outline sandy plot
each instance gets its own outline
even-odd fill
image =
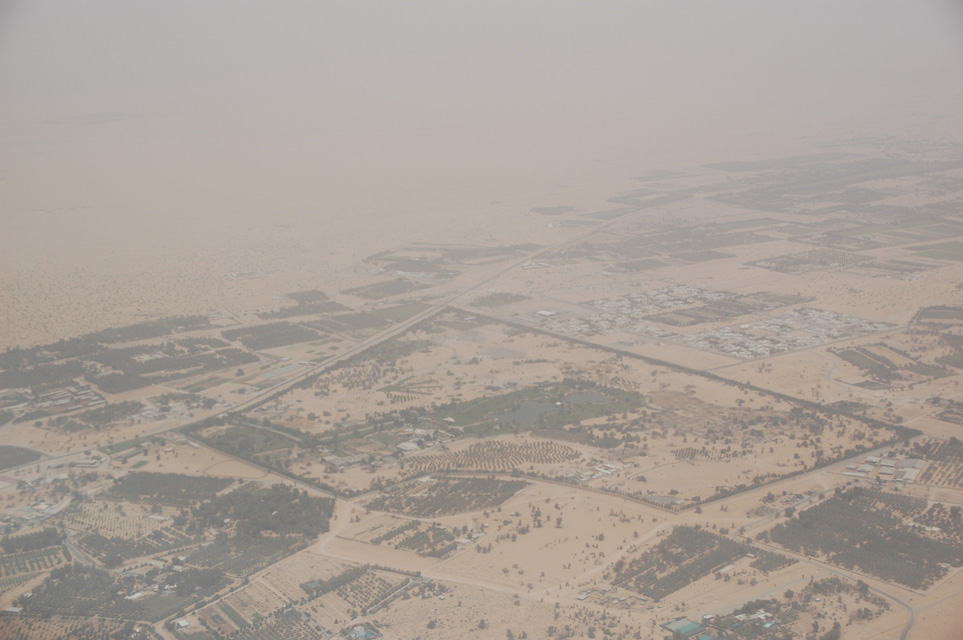
[[[258,579],[222,600],[229,605],[249,622],[253,621],[257,615],[266,616],[291,602],[268,585]]]
[[[367,212],[382,221],[375,226],[363,225],[355,202],[350,216],[306,217],[294,215],[285,223],[263,223],[255,214],[227,227],[193,217],[172,225],[151,225],[149,230],[129,228],[127,216],[107,216],[101,222],[110,226],[111,234],[97,234],[101,247],[105,237],[112,237],[111,259],[84,250],[88,242],[58,242],[51,248],[48,236],[29,225],[18,232],[21,239],[37,237],[44,249],[27,250],[28,241],[9,246],[18,250],[0,284],[11,313],[0,341],[4,345],[30,344],[111,326],[127,325],[145,316],[212,312],[216,310],[239,312],[267,307],[278,291],[296,291],[317,287],[317,273],[324,273],[325,286],[335,291],[371,282],[374,278],[358,264],[363,257],[413,241],[460,242],[476,232],[493,244],[562,239],[574,231],[546,228],[543,217],[535,214],[520,216],[513,206],[484,207],[485,214],[480,221],[468,215],[452,217],[447,209],[430,214],[417,207],[425,224],[413,227],[400,216],[389,216],[377,209]],[[94,228],[64,216],[65,235],[75,239],[88,236]],[[363,245],[347,246],[337,238],[365,238]],[[537,196],[527,195],[523,211],[537,202]],[[493,225],[494,218],[501,218],[502,225]],[[239,279],[236,274],[258,275]]]
[[[961,588],[963,584],[963,574],[958,572],[953,578],[936,589],[927,600],[917,604],[917,612],[915,624],[908,637],[914,640],[923,640],[939,637],[951,637],[963,627],[963,592]]]
[[[555,619],[553,605],[513,599],[511,593],[499,593],[466,584],[442,582],[446,589],[444,594],[427,597],[413,597],[409,600],[399,601],[377,614],[377,619],[388,633],[396,637],[422,637],[427,640],[448,638],[465,635],[472,638],[506,638],[506,630],[513,629],[517,638],[524,629],[530,637],[539,637]],[[427,629],[430,620],[436,621],[433,629]],[[479,625],[484,620],[484,629]]]
[[[736,361],[735,359],[724,355],[696,349],[688,346],[675,344],[655,339],[640,339],[629,335],[618,337],[616,343],[610,343],[611,346],[626,348],[630,351],[648,357],[669,362],[681,363],[694,368],[704,370],[710,370],[729,365]]]
[[[342,530],[339,535],[345,538],[355,540],[362,542],[369,543],[375,538],[386,533],[394,528],[410,521],[411,520],[388,514],[378,513],[374,513],[361,519],[356,523]]]
[[[698,580],[664,599],[665,607],[677,607],[691,619],[698,620],[704,615],[726,615],[751,600],[772,599],[787,602],[786,594],[791,591],[796,599],[813,582],[834,576],[808,564],[797,564],[767,576],[746,567],[747,563],[744,559],[735,563],[735,568],[726,574],[732,577],[728,580],[722,580],[711,575]],[[855,619],[855,611],[867,604],[847,594],[838,596],[821,596],[818,602],[810,598],[798,620],[789,627],[796,633],[801,634],[811,630],[813,621],[818,620],[821,627],[831,627],[834,620],[840,621],[847,637],[866,639],[888,637],[902,629],[906,614],[891,601],[889,610],[883,610],[881,615],[869,621]]]
[[[312,552],[323,553],[333,558],[360,564],[373,564],[411,572],[426,570],[438,563],[438,559],[422,557],[411,551],[397,550],[382,546],[378,546],[344,538],[337,537],[326,543],[322,542],[307,549]]]
[[[22,423],[18,424],[8,423],[0,428],[3,440],[3,444],[28,448],[47,453],[58,453],[66,448],[68,443],[72,443],[71,438],[60,435],[30,424]]]
[[[312,580],[320,581],[329,579],[355,566],[335,559],[318,556],[307,551],[302,551],[276,565],[262,575],[261,579],[274,590],[292,601],[296,601],[306,597],[306,592],[302,589],[301,585]]]
[[[444,574],[479,578],[517,590],[521,593],[566,590],[575,579],[585,580],[586,575],[600,575],[603,567],[615,561],[620,552],[651,530],[664,518],[657,511],[617,498],[570,491],[561,486],[539,485],[537,493],[517,497],[501,506],[501,510],[464,518],[454,516],[442,521],[457,526],[465,521],[472,529],[484,531],[484,535],[433,570]],[[541,519],[542,527],[535,526],[535,519]]]

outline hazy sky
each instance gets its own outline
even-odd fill
[[[251,228],[268,220],[315,226],[339,219],[340,237],[317,230],[319,252],[342,248],[360,233],[360,220],[384,219],[382,232],[398,243],[418,236],[420,211],[476,217],[483,226],[488,207],[570,204],[590,195],[603,202],[644,171],[718,160],[786,155],[808,150],[814,142],[860,133],[963,139],[963,4],[958,0],[669,1],[653,2],[478,1],[284,2],[141,0],[0,0],[0,280],[20,286],[22,297],[33,287],[107,257],[136,280],[183,239],[205,242],[210,250],[236,247],[213,230]],[[103,274],[62,283],[73,289]],[[245,256],[262,251],[254,239]]]
[[[880,120],[893,120],[893,133],[922,131],[942,118],[947,136],[961,136],[959,111],[963,100],[963,2],[929,0],[674,2],[387,2],[5,1],[0,12],[0,66],[3,188],[15,206],[44,205],[56,185],[81,199],[119,197],[135,186],[150,198],[176,188],[211,207],[237,189],[263,203],[264,191],[292,190],[311,201],[312,183],[330,189],[369,190],[371,179],[432,184],[472,173],[490,187],[522,172],[536,181],[570,178],[572,168],[590,162],[642,161],[653,151],[696,152],[701,140],[744,134],[771,136],[881,130]]]

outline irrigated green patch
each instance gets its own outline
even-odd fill
[[[0,470],[6,469],[19,466],[33,462],[41,458],[42,454],[32,450],[20,447],[5,445],[0,445]]]
[[[537,427],[550,429],[577,423],[581,421],[637,409],[644,405],[644,397],[639,393],[606,387],[585,381],[567,379],[559,383],[550,383],[518,390],[504,394],[449,404],[439,408],[428,416],[431,421],[463,428],[467,435],[482,437],[506,430],[517,431],[527,430]]]
[[[293,437],[280,434],[267,428],[262,428],[250,426],[231,426],[224,431],[209,435],[208,439],[213,446],[227,452],[244,457],[282,449],[291,449],[297,444]]]
[[[223,478],[199,477],[168,473],[134,472],[128,474],[116,482],[109,490],[109,494],[116,498],[134,501],[146,501],[152,504],[160,503],[175,506],[185,506],[204,499],[208,499],[231,484],[234,480]]]
[[[377,309],[370,312],[370,314],[391,322],[402,322],[428,309],[429,305],[418,302],[409,302],[394,306]]]
[[[469,306],[480,308],[490,308],[503,306],[530,299],[530,297],[525,295],[506,292],[496,292],[477,299],[471,302]]]

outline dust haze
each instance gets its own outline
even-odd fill
[[[926,638],[959,632],[963,594],[963,444],[963,288],[963,8],[953,0],[790,2],[30,2],[0,5],[0,590],[0,636],[15,638],[457,638]],[[91,585],[92,600],[75,597],[78,585]]]

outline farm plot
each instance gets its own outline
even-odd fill
[[[285,322],[277,322],[237,329],[222,331],[222,336],[229,341],[239,340],[246,348],[256,351],[275,348],[315,340],[321,337],[319,333],[302,325]]]
[[[198,613],[198,617],[204,627],[211,629],[217,636],[231,635],[235,634],[245,626],[245,622],[242,618],[235,622],[231,619],[231,615],[223,608],[216,604],[204,608]]]
[[[367,572],[369,568],[366,566],[350,566],[340,573],[325,579],[312,579],[300,585],[301,591],[308,594],[310,599],[314,599],[331,592],[359,578]]]
[[[911,247],[907,248],[920,257],[944,260],[963,261],[963,242],[955,241],[947,242]]]
[[[517,442],[509,442],[497,440],[489,440],[476,443],[464,450],[446,453],[414,456],[405,459],[405,469],[413,475],[418,475],[443,470],[459,471],[463,470],[506,471],[534,464],[556,464],[573,461],[581,457],[581,453],[573,447],[551,441],[540,440]]]
[[[132,620],[146,620],[155,621],[165,618],[200,597],[205,597],[223,587],[224,577],[220,572],[189,569],[176,575],[176,585],[171,585],[171,592],[165,595],[151,595],[138,599],[125,597],[135,589],[148,590],[147,584],[142,583],[138,585],[136,576],[123,579],[105,571],[75,563],[56,568],[51,573],[51,578],[35,589],[33,597],[22,602],[24,615],[35,616],[67,615],[74,616],[96,616]]]
[[[403,278],[397,278],[393,280],[383,281],[374,283],[341,291],[340,293],[375,300],[395,296],[427,288],[430,286]]]
[[[500,430],[522,431],[537,427],[552,428],[575,424],[581,421],[636,410],[645,405],[645,400],[640,393],[599,385],[591,381],[568,378],[559,383],[543,384],[493,396],[451,403],[435,410],[427,419],[437,424],[447,423],[462,429],[465,434],[477,437],[495,435]]]
[[[938,419],[944,422],[955,424],[963,425],[963,403],[951,400],[947,400],[943,399],[942,404],[943,410],[937,415]]]
[[[405,519],[390,514],[373,514],[364,519],[363,527],[353,529],[351,533],[345,534],[348,538],[376,545],[391,539],[416,525],[417,521]]]
[[[340,587],[334,592],[351,611],[356,611],[363,614],[371,607],[382,601],[401,586],[405,579],[396,575],[372,570],[368,570],[356,579]]]
[[[200,547],[188,556],[188,562],[200,566],[220,569],[231,575],[247,575],[290,553],[295,542],[286,537],[268,538],[261,540],[254,540],[247,537],[237,537],[228,541],[211,543]]]
[[[817,249],[802,253],[780,256],[747,263],[749,265],[782,273],[797,274],[826,269],[838,269],[850,267],[871,260],[868,257],[831,249]]]
[[[0,578],[8,578],[25,573],[31,574],[52,569],[66,562],[62,547],[56,546],[47,548],[0,555]]]
[[[50,420],[50,425],[67,431],[73,431],[90,428],[100,428],[108,426],[113,423],[128,419],[141,411],[145,407],[141,402],[131,401],[114,403],[88,410],[69,416],[61,416]],[[68,426],[71,422],[76,424]]]
[[[950,326],[963,323],[963,308],[959,307],[941,305],[936,306],[922,307],[912,322],[915,324],[930,325],[938,328]]]
[[[323,582],[312,581],[302,586],[309,595],[308,600],[299,607],[301,611],[311,616],[314,621],[324,628],[336,629],[358,617],[366,614],[374,607],[403,587],[409,579],[385,572],[373,570],[368,567],[354,567],[331,579]]]
[[[0,593],[11,588],[24,583],[36,577],[39,573],[23,573],[7,578],[0,578]]]
[[[142,472],[132,472],[117,481],[111,488],[108,495],[122,500],[141,501],[173,507],[189,506],[205,499],[209,499],[215,494],[228,487],[233,481],[232,479],[190,476],[166,473]]]
[[[290,436],[282,435],[268,429],[249,426],[230,426],[225,429],[205,433],[204,438],[212,447],[237,455],[244,457],[254,456],[263,453],[285,449],[291,449],[297,444]]]
[[[384,600],[404,585],[408,579],[395,574],[363,568],[350,581],[312,600],[307,604],[302,606],[302,610],[309,611],[311,616],[325,628],[338,628],[360,616],[365,615],[370,609]]]
[[[469,305],[478,308],[491,308],[509,305],[518,302],[524,301],[531,298],[525,295],[507,292],[496,292],[474,299]]]
[[[873,344],[843,349],[830,349],[831,353],[857,367],[878,382],[885,382],[913,378],[913,374],[927,378],[938,378],[950,375],[944,367],[919,361],[900,350],[884,343]]]
[[[232,640],[326,640],[331,636],[332,632],[325,629],[297,608],[291,608],[279,611],[244,628],[230,631]],[[219,628],[219,625],[212,624],[210,626]]]
[[[291,602],[279,595],[262,581],[258,580],[250,583],[242,589],[223,599],[220,603],[221,607],[237,626],[243,627],[260,617],[266,617]]]
[[[153,514],[140,504],[126,501],[109,502],[105,501],[91,502],[86,501],[68,509],[62,517],[63,524],[69,528],[90,533],[96,533],[109,538],[136,539],[152,533],[170,525],[170,518],[178,513],[170,508]]]
[[[904,278],[908,275],[937,268],[946,263],[936,263],[938,262],[927,263],[915,262],[904,260],[889,260],[885,261],[873,261],[861,263],[845,271],[861,275],[867,275],[873,277],[882,277]]]
[[[188,563],[216,569],[235,575],[246,575],[304,546],[328,529],[328,522],[333,506],[333,500],[309,497],[305,492],[278,484],[266,489],[254,485],[225,494],[198,506],[194,511],[195,521],[192,525],[193,530],[221,529],[222,533],[215,541],[199,548],[188,557]]]
[[[6,445],[0,445],[0,470],[11,468],[30,463],[35,461],[42,457],[41,453],[21,447]]]
[[[627,562],[620,559],[612,568],[613,584],[658,600],[702,578],[720,570],[737,559],[752,551],[758,556],[750,566],[765,571],[774,570],[793,562],[775,554],[763,554],[745,545],[692,526],[679,526],[674,528],[671,534],[654,547]]]
[[[117,637],[113,634],[121,633],[124,626],[122,621],[92,618],[77,618],[58,616],[43,619],[34,617],[26,618],[19,616],[0,616],[0,637],[12,640],[59,640],[67,638],[71,640],[100,640]],[[151,629],[143,628],[140,633],[122,636],[133,640],[151,640],[156,637]]]
[[[391,517],[383,519],[377,518],[368,527],[357,533],[353,539],[373,545],[381,545],[395,549],[413,551],[422,556],[441,558],[457,549],[459,532],[439,524]]]
[[[417,523],[417,526],[407,530],[389,544],[396,549],[413,551],[422,556],[441,558],[456,550],[458,545],[456,536],[450,528],[435,524]]]
[[[283,561],[263,575],[262,580],[291,601],[298,601],[305,597],[305,585],[310,583],[323,584],[355,568],[354,566],[338,560],[316,556],[306,553],[302,553]]]
[[[262,319],[280,319],[297,316],[317,315],[346,310],[344,306],[329,299],[324,292],[316,290],[289,293],[284,297],[295,301],[295,305],[258,313],[258,317]]]
[[[441,384],[433,378],[424,376],[420,377],[411,376],[394,384],[383,387],[381,391],[385,393],[391,403],[410,401],[422,396],[430,395],[442,388]]]
[[[831,349],[830,352],[853,365],[864,371],[877,380],[885,382],[903,379],[896,371],[896,366],[888,359],[860,346],[855,348],[836,350]]]
[[[101,561],[108,567],[113,567],[128,559],[157,554],[191,545],[194,541],[191,537],[173,528],[167,527],[161,529],[157,529],[146,535],[136,539],[117,537],[108,537],[96,532],[90,534],[80,539],[79,543],[88,554]]]
[[[427,518],[492,508],[498,506],[530,483],[522,481],[505,481],[492,478],[445,478],[439,479],[423,478],[418,480],[394,486],[367,503],[366,508],[379,511],[391,511],[408,515]]]
[[[308,326],[332,334],[342,334],[359,339],[369,336],[388,325],[388,321],[384,318],[370,313],[359,312],[357,313],[345,313],[332,316],[326,316],[321,319],[303,323]]]
[[[104,391],[115,393],[139,388],[154,383],[162,383],[210,372],[257,362],[257,356],[224,343],[222,348],[214,348],[206,341],[187,341],[179,344],[172,343],[115,348],[93,355],[90,359],[110,368],[112,372],[89,379]],[[95,409],[90,417],[82,416],[80,422],[95,426],[103,424],[105,418],[117,420],[125,416],[108,405],[103,416],[98,416],[99,410]]]
[[[946,441],[932,439],[921,443],[914,443],[914,455],[925,458],[929,463],[919,478],[918,482],[931,485],[956,488],[963,488],[963,442],[955,438],[951,438]]]
[[[797,552],[823,557],[834,564],[874,575],[884,580],[896,582],[914,588],[925,588],[946,574],[948,566],[963,567],[963,549],[952,532],[931,531],[918,522],[932,516],[924,499],[853,487],[818,505],[800,512],[798,516],[761,534],[779,545]]]

